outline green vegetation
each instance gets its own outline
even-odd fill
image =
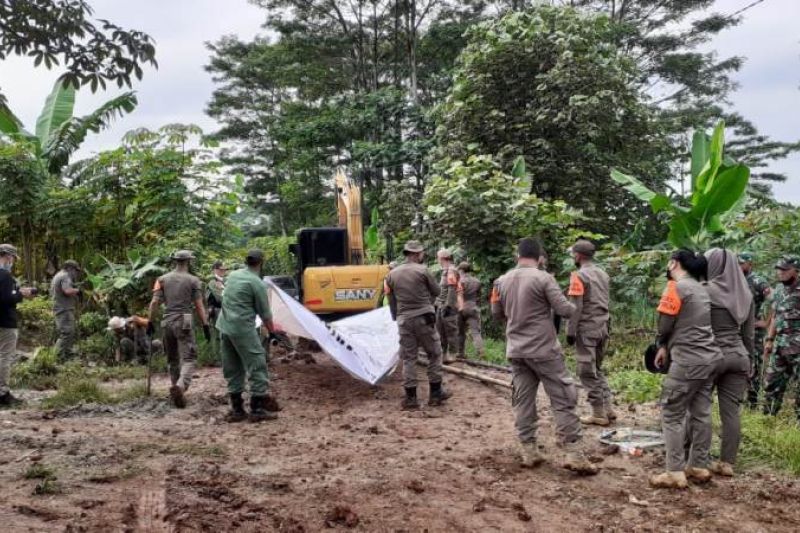
[[[27,469],[23,475],[24,479],[56,479],[55,470],[51,467],[42,463],[38,462],[33,464]]]
[[[146,396],[146,388],[144,384],[140,383],[118,390],[111,391],[101,386],[96,379],[88,378],[79,378],[63,376],[58,381],[56,394],[43,400],[41,406],[46,409],[61,409],[83,404],[117,404],[132,401]]]

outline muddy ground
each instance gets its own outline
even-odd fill
[[[362,531],[749,531],[800,531],[800,485],[794,479],[753,471],[732,480],[718,480],[680,492],[654,491],[647,486],[647,475],[661,470],[660,454],[604,456],[598,444],[593,451],[603,470],[595,477],[579,478],[551,462],[531,471],[518,467],[508,390],[448,376],[448,384],[455,394],[447,407],[400,412],[401,388],[398,374],[381,387],[370,387],[349,377],[324,356],[317,356],[317,365],[300,362],[275,364],[274,388],[284,407],[279,420],[258,425],[225,423],[226,401],[220,369],[201,369],[188,395],[190,407],[179,412],[166,405],[166,377],[160,376],[155,383],[157,398],[117,407],[82,407],[54,413],[32,407],[17,411],[0,411],[0,531],[314,531],[349,528]],[[653,411],[634,413],[621,405],[622,425],[653,426]],[[23,477],[35,463],[52,468],[58,480],[47,482]],[[542,442],[554,453],[550,414],[543,399]],[[594,442],[600,431],[591,428],[586,435]]]

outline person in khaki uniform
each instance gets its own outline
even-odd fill
[[[436,329],[440,337],[444,364],[455,362],[455,355],[458,350],[458,315],[457,292],[459,281],[458,271],[453,264],[452,252],[441,248],[437,253],[437,259],[442,269],[440,280],[440,292],[435,302],[436,316]]]
[[[471,274],[471,265],[467,262],[463,262],[458,265],[459,277],[459,284],[457,290],[458,320],[458,358],[465,358],[465,348],[467,331],[470,333],[476,353],[479,358],[484,355],[484,347],[481,332],[481,319],[479,303],[482,288],[480,281]]]
[[[441,290],[431,273],[423,264],[424,248],[419,242],[411,240],[406,243],[403,252],[407,260],[389,272],[384,281],[384,292],[388,295],[390,311],[393,319],[397,322],[400,339],[400,357],[403,363],[403,371],[405,398],[402,404],[402,409],[415,409],[419,407],[417,396],[417,373],[416,364],[419,347],[423,348],[428,358],[427,372],[430,390],[428,405],[439,406],[452,395],[444,389],[442,381],[442,346],[435,326],[436,322],[433,303]]]
[[[537,240],[526,238],[519,241],[517,267],[502,276],[495,282],[490,300],[493,318],[506,322],[506,354],[510,361],[512,370],[512,403],[516,419],[515,423],[522,449],[522,464],[531,468],[544,461],[536,442],[537,417],[537,394],[540,382],[549,398],[555,421],[558,444],[567,451],[562,467],[584,474],[595,474],[599,469],[588,461],[581,449],[582,429],[576,411],[577,392],[572,378],[567,371],[552,319],[552,311],[569,318],[575,311],[575,307],[566,299],[554,278],[538,268],[541,246]]]
[[[162,303],[165,309],[161,325],[163,329],[163,347],[167,357],[171,381],[170,398],[175,407],[184,408],[186,403],[184,395],[190,384],[196,365],[197,351],[194,333],[193,310],[201,320],[206,341],[210,341],[210,329],[207,316],[203,302],[202,287],[200,280],[189,272],[190,261],[194,259],[193,252],[186,250],[179,250],[170,257],[176,263],[173,271],[158,278],[155,284],[149,310],[147,333],[152,337],[154,319]]]
[[[711,424],[712,390],[717,369],[722,359],[722,355],[714,337],[711,324],[711,306],[708,291],[698,280],[706,277],[707,265],[704,257],[688,250],[679,250],[672,254],[667,267],[669,280],[659,304],[658,343],[659,347],[655,360],[656,367],[669,366],[663,382],[660,401],[662,418],[662,429],[666,450],[666,471],[650,478],[650,485],[657,488],[684,488],[688,486],[687,478],[702,482],[708,481],[712,475],[709,469],[709,451],[712,433]],[[686,457],[687,427],[690,432],[688,458],[688,465]]]
[[[63,268],[52,278],[50,294],[53,299],[53,309],[58,337],[55,348],[60,360],[68,360],[73,354],[73,347],[76,335],[76,312],[78,296],[80,291],[74,284],[81,269],[78,263],[73,260],[68,260],[63,263]]]
[[[580,418],[582,423],[608,426],[611,420],[617,419],[612,407],[612,394],[606,377],[602,369],[605,348],[608,340],[609,304],[609,276],[593,262],[596,248],[589,240],[579,239],[573,246],[571,251],[578,270],[572,273],[568,293],[571,302],[577,309],[569,322],[567,332],[567,343],[576,347],[577,373],[587,393],[592,410],[592,415]]]

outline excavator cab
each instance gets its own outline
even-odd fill
[[[335,176],[339,217],[339,227],[310,228],[301,229],[297,234],[297,243],[290,246],[290,250],[297,258],[297,279],[303,304],[310,310],[319,314],[349,314],[372,310],[377,306],[383,286],[383,280],[388,272],[388,264],[365,265],[361,215],[361,200],[360,189],[340,170]]]

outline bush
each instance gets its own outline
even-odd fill
[[[105,333],[108,321],[108,317],[105,314],[96,312],[85,312],[81,314],[78,323],[78,333],[80,337],[84,338],[99,334]]]
[[[742,439],[739,460],[740,466],[749,467],[770,466],[790,473],[795,476],[800,475],[800,431],[793,413],[784,410],[778,417],[765,416],[757,413],[746,411],[742,414]]]
[[[82,378],[80,379],[65,379],[59,380],[58,388],[58,392],[54,395],[42,401],[42,407],[50,409],[69,407],[83,403],[110,403],[111,397],[108,392],[102,389],[96,381],[92,379]]]
[[[76,343],[75,348],[76,352],[86,361],[109,364],[113,362],[113,340],[110,334],[101,333],[92,335],[86,338],[81,339]]]
[[[51,389],[55,387],[57,383],[57,376],[59,372],[58,358],[54,348],[49,347],[39,349],[35,352],[33,357],[26,361],[15,365],[12,369],[10,382],[13,387],[17,387],[30,388],[36,390],[42,390]]]
[[[27,299],[18,304],[17,308],[20,333],[20,343],[24,345],[33,346],[49,345],[55,337],[55,328],[54,317],[52,311],[52,304],[47,297],[36,297],[38,298]]]
[[[641,370],[626,370],[611,373],[608,377],[610,386],[615,392],[618,398],[626,402],[639,403],[656,401],[660,397],[662,377],[660,374],[654,374]]]

